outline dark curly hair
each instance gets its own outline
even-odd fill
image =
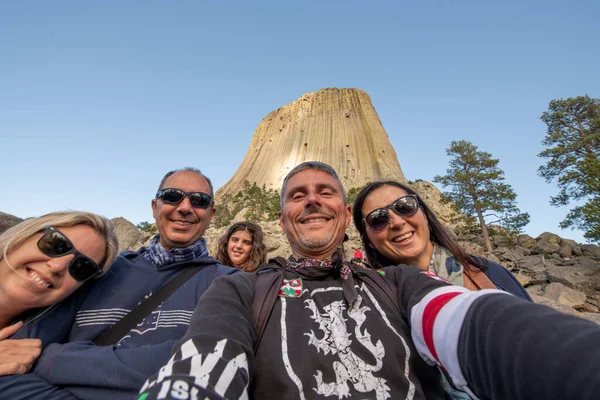
[[[354,225],[359,233],[365,250],[368,261],[373,267],[382,267],[399,264],[386,257],[370,244],[362,214],[362,207],[367,196],[373,191],[384,186],[393,186],[401,189],[411,195],[416,195],[418,199],[420,207],[423,211],[429,224],[430,240],[442,246],[452,253],[457,260],[464,266],[468,266],[478,269],[483,270],[487,267],[477,260],[470,257],[460,246],[456,240],[441,223],[429,207],[423,201],[414,190],[405,185],[395,181],[388,180],[371,183],[361,190],[357,196],[352,209]]]
[[[247,272],[253,272],[262,264],[266,263],[267,255],[267,248],[264,243],[264,236],[261,227],[257,224],[247,221],[237,222],[230,226],[224,236],[219,239],[218,249],[216,258],[224,265],[229,266],[234,266],[228,254],[227,249],[228,241],[233,234],[238,231],[248,231],[252,237],[252,248],[248,258],[241,268],[242,269]]]

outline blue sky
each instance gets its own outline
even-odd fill
[[[259,121],[271,111],[308,93],[326,87],[357,87],[369,93],[408,179],[431,180],[434,175],[444,173],[449,161],[445,151],[452,140],[467,139],[497,158],[516,194],[519,207],[532,215],[525,232],[535,237],[546,230],[583,242],[583,233],[557,228],[568,210],[551,207],[547,202],[559,190],[536,175],[546,126],[538,119],[551,100],[585,94],[600,98],[600,3],[596,1],[494,1],[305,1],[299,2],[171,1],[4,1],[0,2],[0,172],[4,177],[0,211],[24,217],[62,209],[85,209],[112,217],[123,216],[135,223],[152,219],[150,201],[164,172],[187,165],[201,168],[219,188],[235,173],[243,158]]]

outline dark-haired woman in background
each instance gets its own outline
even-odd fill
[[[235,267],[239,268],[247,272],[253,272],[262,264],[266,262],[267,253],[267,249],[263,242],[263,232],[259,225],[254,223],[245,221],[236,223],[230,226],[225,234],[219,241],[217,258],[223,265]]]
[[[444,228],[435,215],[411,188],[394,181],[380,181],[368,185],[358,195],[353,206],[353,218],[355,226],[360,234],[369,264],[375,267],[382,267],[400,264],[411,264],[423,270],[432,272],[454,284],[473,290],[488,288],[497,288],[511,293],[524,299],[531,300],[527,292],[512,274],[505,268],[491,261],[466,254],[452,235]]]

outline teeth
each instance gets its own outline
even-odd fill
[[[393,239],[394,242],[400,242],[409,238],[413,236],[414,232],[409,232],[405,234],[400,236]]]
[[[304,221],[304,223],[322,222],[326,222],[328,220],[325,218],[312,218]]]
[[[183,226],[187,226],[192,224],[191,222],[185,221],[173,221],[175,224]]]
[[[30,274],[31,279],[38,284],[42,286],[47,288],[51,285],[44,280],[36,273],[33,271],[31,271]]]

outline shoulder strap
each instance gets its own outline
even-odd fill
[[[464,269],[464,275],[473,282],[474,286],[478,289],[497,289],[496,285],[486,276],[484,272],[480,270],[476,270],[466,267]]]
[[[256,331],[256,338],[254,342],[254,352],[257,350],[278,296],[283,280],[283,267],[285,264],[285,259],[279,258],[269,260],[270,264],[263,264],[256,270],[254,278],[254,295],[252,303],[252,312],[253,320]]]
[[[366,268],[361,270],[361,277],[363,281],[375,291],[383,293],[395,306],[399,308],[399,304],[397,296],[392,287],[391,282],[380,275],[378,271],[371,268]]]
[[[197,262],[192,266],[186,267],[159,289],[152,295],[141,302],[125,316],[116,323],[97,337],[93,342],[99,346],[107,346],[114,345],[141,322],[154,310],[161,304],[184,283],[208,264],[205,262]]]

